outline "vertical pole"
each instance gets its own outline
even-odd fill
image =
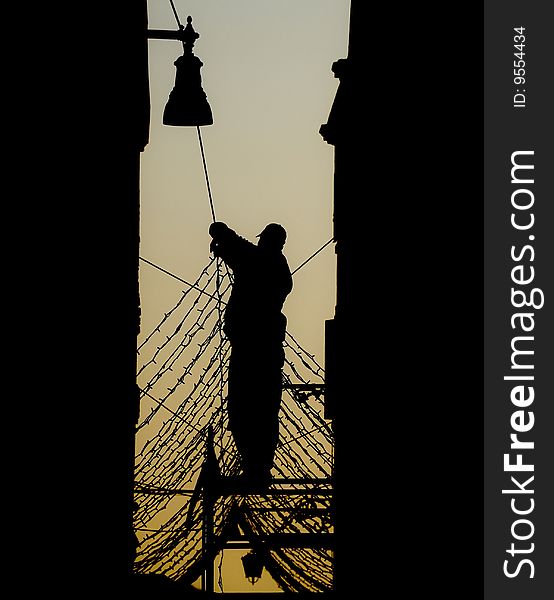
[[[203,492],[203,516],[202,533],[203,555],[205,563],[202,580],[202,588],[204,592],[213,593],[215,577],[214,570],[214,558],[213,554],[214,542],[214,502],[215,498],[213,489],[212,470],[210,467],[210,463],[213,452],[213,429],[211,425],[208,428],[205,459],[207,468],[205,471],[206,477],[204,481]]]

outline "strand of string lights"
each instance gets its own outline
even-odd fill
[[[160,378],[166,370],[172,370],[175,363],[187,347],[193,340],[195,334],[200,330],[204,330],[216,309],[212,305],[213,301],[208,301],[199,309],[197,309],[198,314],[196,320],[180,338],[179,343],[168,356],[167,355],[162,364],[152,376],[149,382],[150,383],[156,378]],[[168,348],[174,337],[178,334],[186,319],[196,306],[200,298],[195,298],[186,315],[180,321],[171,335],[167,335],[163,343],[156,347],[156,350],[148,362],[144,363],[137,372],[139,376],[145,368],[153,364],[158,364],[160,354],[167,348]],[[219,320],[216,325],[219,327]],[[225,291],[230,288],[228,286]]]
[[[212,344],[219,331],[219,325],[214,323],[200,343],[193,337],[202,331],[206,330],[208,318],[212,316],[213,310],[207,313],[202,323],[186,332],[187,339],[178,341],[176,349],[167,348],[171,356],[161,364],[155,373],[151,374],[148,380],[140,386],[142,391],[141,397],[151,392],[156,385],[169,379],[171,385],[165,385],[163,396],[159,400],[158,406],[138,424],[139,429],[148,424],[170,396],[176,393],[178,387],[183,385],[186,379],[195,371],[195,367],[205,359],[205,354],[212,348]],[[213,367],[215,356],[222,360],[227,350],[227,345],[220,340],[220,344],[211,358],[205,371]],[[185,351],[190,346],[194,354],[186,355]],[[179,367],[180,375],[176,377],[173,372]],[[179,411],[185,410],[185,406],[181,403]],[[177,364],[177,359],[181,359],[181,365]],[[145,370],[141,367],[139,373]],[[151,359],[147,362],[152,363]],[[199,384],[206,381],[202,380]],[[194,341],[196,345],[192,346]]]
[[[212,257],[209,264],[203,269],[195,282],[191,284],[181,279],[156,265],[155,267],[163,271],[184,283],[186,283],[187,287],[182,293],[182,295],[178,302],[166,313],[164,313],[164,317],[152,331],[145,338],[141,344],[137,347],[137,353],[140,355],[141,348],[146,345],[149,341],[160,329],[164,324],[179,307],[193,290],[197,290],[203,293],[205,289],[209,284],[209,279],[206,284],[201,286],[201,280],[207,276],[211,265],[214,259]],[[141,259],[149,264],[154,266],[155,265],[149,261],[145,259]]]
[[[190,493],[153,493],[157,491],[192,489],[202,468],[207,424],[213,422],[215,445],[226,473],[236,475],[239,471],[238,455],[227,426],[225,406],[218,401],[222,379],[226,381],[230,348],[217,336],[217,295],[207,291],[215,284],[214,271],[216,264],[212,261],[198,282],[208,293],[191,294],[179,300],[150,334],[140,353],[141,365],[148,365],[139,377],[152,384],[143,398],[156,397],[168,410],[142,420],[142,433],[153,432],[137,445],[137,463],[135,480],[138,490],[152,490],[151,494],[137,494],[136,525],[140,543],[137,554],[136,572],[162,572],[175,579],[192,578],[206,558],[201,549],[202,502],[198,503],[189,517]],[[330,428],[321,415],[322,399],[317,396],[302,396],[292,388],[284,397],[280,435],[274,470],[279,477],[330,478],[332,469],[332,436]],[[271,552],[272,572],[286,589],[322,590],[329,580],[332,566],[326,551],[317,549],[292,556],[289,548]],[[291,334],[284,345],[286,356],[284,383],[323,383],[324,371],[313,355],[306,351]],[[285,497],[279,507],[288,509],[305,523],[297,531],[318,532],[329,526],[325,520],[305,517],[298,504]],[[275,513],[260,511],[256,522],[257,532],[278,531],[283,525],[283,511]],[[222,501],[216,506],[214,518],[219,531],[223,530],[229,510]],[[256,502],[259,508],[275,506],[267,500],[248,496],[241,499],[242,503]],[[185,346],[177,362],[170,364],[165,359],[179,346]],[[315,573],[306,580],[298,575],[298,568]],[[193,311],[190,305],[200,296],[210,299],[205,303],[197,302]],[[202,328],[193,326],[195,321],[209,315]],[[145,532],[138,529],[159,529],[155,532]],[[192,369],[185,368],[196,357]],[[149,369],[161,375],[153,377]],[[156,364],[151,360],[156,353]]]

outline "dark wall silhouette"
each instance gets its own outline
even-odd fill
[[[359,350],[365,344],[369,306],[365,302],[368,286],[363,274],[366,268],[363,264],[374,246],[373,236],[369,235],[367,215],[360,199],[367,184],[367,156],[362,150],[368,141],[362,138],[358,124],[368,117],[363,108],[368,88],[361,89],[364,80],[361,49],[361,3],[353,0],[351,4],[347,56],[340,57],[329,67],[338,81],[337,90],[326,122],[320,128],[321,138],[334,147],[333,200],[333,232],[336,256],[336,302],[334,316],[325,323],[326,417],[332,420],[335,437],[335,471],[334,486],[336,551],[335,556],[335,590],[339,597],[348,594],[355,596],[360,592],[360,580],[352,575],[363,573],[367,569],[364,554],[356,551],[356,540],[368,539],[367,523],[364,517],[366,511],[359,506],[360,490],[365,474],[366,444],[371,421],[367,417],[367,405],[363,400],[365,395],[360,384],[367,376],[367,355]]]
[[[481,109],[478,80],[470,93],[478,101],[468,103],[458,79],[466,59],[458,40],[465,38],[475,50],[481,48],[480,32],[468,31],[453,15],[442,17],[445,27],[435,29],[430,39],[433,67],[424,74],[410,57],[423,26],[437,18],[436,7],[374,7],[357,0],[351,0],[349,57],[337,57],[334,73],[340,82],[322,136],[334,146],[333,217],[337,259],[335,315],[329,327],[331,345],[326,348],[326,398],[335,433],[337,557],[336,584],[339,597],[356,597],[384,587],[393,596],[417,591],[436,599],[455,592],[465,597],[478,597],[482,561],[480,489],[482,478],[478,455],[481,450],[481,314],[479,290],[481,285],[481,214],[480,147]],[[470,415],[463,417],[461,407],[470,404]],[[459,167],[465,163],[472,164],[461,176]],[[364,19],[363,6],[370,8]]]
[[[17,471],[9,485],[22,491],[14,501],[13,524],[17,524],[12,549],[24,576],[17,579],[23,590],[79,598],[84,591],[93,596],[125,586],[134,550],[131,528],[134,427],[138,398],[135,382],[136,339],[139,323],[138,270],[140,153],[147,142],[149,113],[146,26],[146,0],[118,3],[104,2],[85,7],[50,5],[33,10],[28,38],[18,48],[17,80],[7,86],[17,98],[8,112],[15,138],[9,145],[14,197],[9,223],[18,230],[18,266],[10,280],[14,333],[9,353],[14,359],[13,379],[19,388],[14,410],[17,414],[19,449],[13,453]],[[28,13],[12,22],[30,22]]]

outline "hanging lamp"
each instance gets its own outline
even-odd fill
[[[183,43],[183,54],[175,60],[176,72],[174,87],[170,94],[163,113],[163,124],[170,126],[200,126],[213,124],[212,112],[202,85],[200,71],[203,64],[199,58],[193,54],[193,45],[200,35],[192,28],[192,17],[188,15],[186,27],[180,26],[182,33],[180,37]]]
[[[258,552],[252,551],[245,555],[241,558],[243,565],[244,572],[247,579],[254,585],[258,579],[260,579],[262,575],[264,564],[262,556]]]

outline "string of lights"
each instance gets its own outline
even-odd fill
[[[186,299],[188,295],[192,293],[193,290],[197,290],[202,293],[205,287],[209,286],[209,281],[201,287],[201,280],[208,275],[210,267],[214,259],[212,256],[209,264],[202,270],[196,281],[192,285],[179,278],[178,279],[187,284],[187,288],[182,292],[182,296],[172,309],[167,312],[155,328],[145,338],[142,343],[138,344],[137,352],[140,356],[140,351],[149,341],[155,334],[160,332],[160,329],[164,324]],[[147,260],[146,262],[161,270],[161,268]],[[168,271],[162,270],[176,278],[178,277],[171,274]],[[214,274],[210,275],[213,279]]]
[[[195,281],[196,294],[186,289],[140,345],[137,381],[141,390],[141,412],[147,413],[138,423],[135,480],[137,491],[135,521],[139,543],[135,568],[140,573],[157,572],[175,579],[187,580],[200,573],[206,557],[202,547],[203,499],[191,507],[191,494],[180,491],[194,488],[203,465],[208,425],[212,426],[221,474],[232,476],[240,473],[240,463],[234,442],[229,432],[224,393],[227,381],[230,346],[220,330],[221,315],[218,310],[230,293],[231,281],[228,273],[221,273],[221,280],[226,282],[219,295],[210,291],[217,285],[217,263],[212,259]],[[323,400],[320,394],[307,395],[296,390],[295,384],[324,383],[324,370],[307,350],[287,331],[283,380],[287,387],[280,416],[280,438],[275,455],[274,474],[282,478],[331,478],[333,433],[323,417]],[[216,533],[224,531],[231,508],[237,504],[247,508],[252,535],[283,531],[314,533],[331,530],[329,504],[303,490],[303,495],[242,496],[233,503],[222,499],[214,507],[214,526]],[[271,549],[266,559],[266,565],[272,576],[286,591],[318,591],[330,589],[332,584],[332,557],[326,549]],[[298,486],[288,486],[288,491],[301,490]]]

